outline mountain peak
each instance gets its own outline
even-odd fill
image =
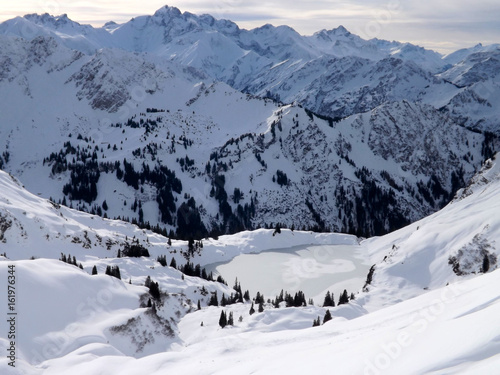
[[[173,18],[178,17],[182,15],[182,13],[178,8],[165,5],[165,6],[157,10],[154,14],[155,17],[164,17],[169,16],[167,17]]]
[[[53,25],[57,27],[71,23],[79,25],[77,22],[73,21],[69,18],[67,14],[63,14],[58,16],[53,16],[48,13],[45,13],[41,15],[35,13],[33,14],[28,14],[24,16],[24,18],[34,23],[42,25]]]
[[[342,25],[341,25],[336,28],[329,30],[325,30],[321,31],[323,32],[330,36],[340,37],[345,36],[343,37],[348,37],[351,35],[353,35]]]
[[[324,29],[315,33],[314,36],[323,39],[327,41],[332,41],[332,39],[336,39],[340,37],[350,37],[352,34],[343,26],[341,25],[336,28],[329,30]]]
[[[337,29],[332,29],[331,31],[336,34],[348,35],[352,34],[342,25],[341,25],[336,28]]]

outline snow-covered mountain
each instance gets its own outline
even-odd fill
[[[459,93],[452,98],[445,108],[459,122],[471,128],[482,130],[486,130],[498,134],[498,96],[500,93],[500,77],[499,73],[500,57],[500,46],[485,49],[480,51],[468,54],[464,59],[445,72],[438,75],[447,81],[452,83],[460,89]]]
[[[145,52],[132,52],[119,48],[104,48],[90,55],[64,46],[60,38],[39,36],[30,40],[2,35],[0,93],[4,123],[0,129],[0,167],[19,177],[29,189],[59,203],[113,218],[124,218],[172,235],[203,237],[280,224],[290,227],[350,232],[366,236],[385,233],[430,214],[447,203],[455,191],[469,179],[496,147],[496,137],[476,133],[457,125],[454,107],[442,98],[459,89],[449,69],[446,80],[426,72],[413,63],[390,56],[376,61],[356,56],[337,58],[319,57],[308,62],[278,89],[292,102],[294,89],[302,85],[301,100],[289,106],[243,93],[217,80],[203,67]],[[250,91],[265,91],[265,82],[290,73],[289,65],[285,62],[253,78],[264,83]],[[194,15],[173,18],[169,36],[191,34],[176,24]],[[22,18],[54,28],[59,22],[47,16]],[[241,35],[274,34],[276,28],[266,26]],[[278,28],[290,41],[303,40],[290,28]],[[345,31],[330,34],[345,38],[352,37]],[[159,18],[158,14],[142,20],[148,24]],[[214,27],[212,23],[201,17],[201,26]],[[432,104],[431,96],[440,102],[440,111]],[[197,26],[200,38],[209,34]],[[485,77],[493,76],[490,63]],[[217,21],[220,28],[227,23]]]
[[[391,42],[377,39],[365,40],[351,33],[342,26],[331,30],[322,30],[311,36],[302,36],[289,27],[267,25],[251,30],[243,30],[229,20],[217,20],[209,15],[198,16],[188,12],[182,13],[177,8],[165,6],[151,16],[136,17],[121,25],[109,23],[100,28],[82,25],[68,19],[66,15],[55,17],[48,15],[29,15],[4,22],[0,27],[0,34],[19,36],[29,40],[42,35],[53,37],[62,45],[91,55],[101,48],[117,48],[133,52],[144,52],[200,70],[214,79],[226,82],[234,88],[254,95],[267,96],[289,103],[297,101],[319,114],[334,117],[342,117],[372,109],[384,102],[398,100],[423,101],[437,108],[447,105],[458,120],[473,128],[497,131],[499,125],[489,115],[485,120],[474,112],[458,113],[452,109],[462,106],[464,101],[475,106],[484,106],[484,91],[494,97],[499,82],[489,74],[482,93],[462,93],[469,85],[451,85],[448,76],[454,72],[447,72],[474,53],[482,55],[498,51],[497,45],[475,47],[458,51],[445,57],[435,52],[407,43]],[[498,72],[497,62],[491,61],[490,66]]]

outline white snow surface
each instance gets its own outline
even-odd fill
[[[497,287],[500,277],[496,262],[500,237],[500,163],[490,160],[468,186],[444,209],[414,224],[385,236],[361,241],[359,245],[375,267],[372,281],[346,305],[330,308],[333,319],[320,327],[311,327],[312,320],[326,311],[317,300],[315,306],[276,309],[265,303],[264,312],[249,315],[250,302],[224,307],[207,307],[204,301],[201,310],[195,312],[202,288],[229,294],[231,289],[221,284],[190,277],[182,278],[180,272],[170,267],[161,267],[154,259],[155,255],[178,256],[186,244],[177,240],[169,247],[164,238],[123,223],[103,219],[54,205],[25,191],[17,181],[4,172],[0,173],[0,211],[2,233],[0,250],[7,253],[0,263],[0,279],[7,280],[8,264],[16,268],[17,311],[16,368],[11,368],[5,355],[0,361],[1,374],[112,374],[171,373],[194,374],[304,373],[334,367],[339,374],[460,374],[495,373],[500,365],[500,328],[494,323],[500,312],[500,294]],[[354,236],[286,231],[274,235],[268,229],[204,241],[203,254],[194,260],[206,264],[220,257],[229,260],[239,254],[307,244],[359,244]],[[137,238],[153,255],[149,258],[115,258],[115,251],[106,249],[106,239],[124,241],[124,236]],[[155,316],[139,303],[148,290],[143,286],[147,274],[159,283],[164,295]],[[217,321],[222,310],[234,313],[235,325],[221,329]],[[84,270],[54,259],[69,251],[83,264]],[[119,265],[123,281],[102,274],[106,265]],[[4,354],[10,345],[4,328],[0,334],[0,345]],[[455,274],[449,260],[456,256],[462,276]],[[490,255],[489,270],[482,272],[484,254]],[[90,267],[98,265],[99,275],[90,276]],[[2,316],[6,316],[7,302],[2,305]],[[6,291],[4,287],[1,300],[7,301]],[[82,242],[72,242],[75,236],[82,237]]]
[[[243,31],[230,21],[198,16],[166,6],[151,16],[139,16],[122,25],[108,24],[99,29],[71,21],[67,16],[27,15],[0,24],[0,148],[3,167],[24,182],[0,170],[0,359],[0,374],[248,374],[333,372],[343,374],[496,374],[500,368],[500,326],[496,323],[499,314],[500,164],[495,158],[481,165],[483,136],[464,127],[498,132],[499,47],[479,45],[445,56],[406,43],[360,39],[341,26],[304,38],[288,27],[265,26]],[[394,186],[395,206],[403,208],[412,221],[433,211],[414,190],[418,183],[426,183],[431,174],[449,189],[451,174],[460,171],[473,180],[442,210],[382,237],[363,239],[351,235],[282,229],[280,233],[264,229],[207,239],[189,260],[202,267],[217,264],[229,285],[187,276],[170,266],[162,267],[156,259],[161,256],[180,265],[186,262],[188,242],[169,239],[118,220],[107,220],[48,201],[46,197],[58,198],[71,173],[44,159],[65,149],[64,159],[71,163],[71,146],[93,153],[100,162],[132,161],[135,166],[168,165],[181,181],[184,189],[174,197],[179,203],[193,196],[202,207],[205,225],[218,214],[218,203],[210,195],[210,178],[203,172],[213,152],[226,165],[227,192],[242,188],[244,204],[258,197],[259,215],[253,224],[290,221],[307,227],[316,224],[310,204],[332,229],[347,219],[331,192],[344,191],[343,201],[354,200],[354,189],[362,187],[362,167],[382,187]],[[306,291],[315,304],[294,308],[263,303],[264,311],[249,315],[251,301],[221,307],[207,306],[212,293],[227,297],[233,292],[233,277],[241,274],[241,288],[265,292],[266,301],[282,288],[293,293],[309,280],[332,271],[338,279],[326,279]],[[99,180],[97,202],[108,201],[110,216],[135,217],[134,199],[143,201],[144,217],[153,224],[160,223],[155,187],[147,184],[136,190],[104,170]],[[319,327],[311,327],[314,319],[325,316],[322,296],[333,290],[336,303],[343,287],[356,297],[347,304],[329,308],[334,319]],[[16,338],[8,339],[8,266],[16,267]],[[118,253],[133,242],[147,249],[151,257],[118,257]],[[154,310],[148,307],[147,276],[157,283],[162,293]],[[157,122],[156,128],[110,126],[131,119]],[[233,312],[234,326],[219,328],[220,312]],[[272,180],[277,169],[286,173],[290,183],[282,187]],[[122,280],[105,275],[107,266],[119,266]],[[75,258],[82,268],[57,260],[64,254]],[[15,339],[16,367],[6,358]],[[178,163],[189,155],[194,163],[189,169]],[[353,259],[333,251],[341,246]],[[260,99],[251,95],[268,96],[280,100]],[[301,106],[323,115],[315,116]],[[99,275],[90,275],[95,265]]]

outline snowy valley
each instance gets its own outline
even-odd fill
[[[151,16],[141,16],[122,24],[110,22],[99,29],[72,21],[67,16],[29,15],[0,23],[0,264],[2,328],[0,334],[1,374],[227,374],[310,373],[332,368],[339,374],[494,374],[500,367],[500,331],[494,323],[499,313],[500,167],[498,160],[500,129],[500,45],[478,46],[445,55],[406,43],[361,39],[341,26],[305,37],[286,26],[265,25],[253,30],[240,29],[235,23],[166,6]]]

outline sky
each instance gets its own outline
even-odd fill
[[[178,7],[182,12],[187,11],[198,15],[207,13],[219,19],[230,19],[243,28],[249,29],[269,23],[276,26],[289,25],[301,34],[308,35],[323,29],[332,29],[342,25],[352,32],[366,39],[376,38],[409,42],[444,53],[481,43],[485,44],[500,43],[500,1],[496,0],[412,0],[303,0],[299,2],[292,2],[288,0],[268,0],[264,1],[248,0],[163,0],[94,0],[90,1],[68,0],[24,0],[20,1],[1,1],[0,6],[0,22],[30,13],[48,13],[55,16],[65,14],[74,21],[95,26],[102,26],[107,20],[122,23],[141,15],[151,15],[158,9],[165,5]]]

